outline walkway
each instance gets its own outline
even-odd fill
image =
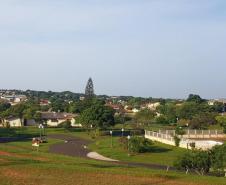
[[[171,171],[171,170],[175,171],[176,169],[172,167],[168,167],[163,165],[151,164],[141,163],[129,162],[125,162],[119,161],[105,157],[95,152],[90,151],[87,147],[91,142],[77,137],[59,134],[54,134],[56,135],[49,135],[48,137],[50,138],[64,140],[64,143],[55,144],[51,146],[50,147],[50,153],[61,154],[76,157],[91,158],[96,160],[100,160],[113,163],[113,164],[126,166],[133,167],[143,167],[153,169],[167,170],[167,169]]]

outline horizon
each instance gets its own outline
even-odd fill
[[[10,0],[6,2],[0,2],[0,40],[0,63],[2,70],[0,74],[0,89],[34,89],[58,91],[84,92],[85,86],[89,76],[93,78],[96,94],[119,95],[139,97],[159,97],[185,99],[189,94],[197,94],[206,99],[226,98],[226,87],[224,87],[226,80],[225,70],[226,66],[225,60],[226,37],[225,33],[226,27],[225,22],[226,14],[224,10],[226,2],[222,0],[210,1],[211,0],[189,1],[143,0],[139,1],[117,0],[111,0],[107,1],[99,0],[75,1],[67,0],[63,2],[58,0],[54,1],[48,0],[43,1],[23,0],[19,3],[15,0]]]
[[[186,96],[186,97],[182,98],[174,97],[171,98],[167,97],[149,97],[141,96],[125,95],[117,95],[101,94],[95,94],[96,96],[100,96],[117,97],[126,97],[143,98],[147,98],[160,99],[164,99],[181,100],[185,100],[187,99],[189,95],[193,94],[192,93],[191,93]],[[85,95],[85,92],[76,92],[68,90],[60,91],[45,90],[25,89],[0,89],[1,92],[1,90],[16,91],[25,91],[23,92],[29,91],[46,92],[50,92],[48,91],[55,93],[59,93],[70,92],[72,93]],[[194,94],[192,95],[199,95],[202,99],[207,100],[217,100],[226,99],[226,98],[222,97],[214,98],[207,98],[203,97],[198,94]]]

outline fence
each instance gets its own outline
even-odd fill
[[[211,139],[223,138],[225,137],[225,133],[224,135],[223,130],[190,130],[188,129],[183,131],[185,131],[185,133],[182,137],[182,138],[191,139],[209,139],[213,138]],[[169,135],[175,136],[175,130],[159,130],[159,133]]]
[[[222,144],[221,142],[217,142],[208,140],[195,140],[184,138],[181,137],[181,141],[180,142],[179,147],[189,149],[193,148],[191,144],[194,144],[196,149],[201,149],[205,150],[210,149],[214,146],[216,145],[220,145]],[[145,130],[145,138],[155,141],[156,141],[170,145],[175,146],[175,143],[174,138],[172,134],[166,134],[158,132],[149,131]]]

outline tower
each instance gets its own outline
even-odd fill
[[[86,86],[85,93],[86,97],[88,97],[89,98],[94,96],[94,87],[93,83],[92,78],[89,78],[89,79]]]

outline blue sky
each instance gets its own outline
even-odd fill
[[[153,97],[186,98],[189,93],[195,93],[207,98],[215,98],[226,97],[226,60],[226,0],[220,0],[88,0],[9,0],[0,2],[0,88],[6,88],[46,90],[60,91],[69,90],[76,92],[83,92],[87,79],[92,76],[95,86],[96,94],[121,95],[127,95]]]

